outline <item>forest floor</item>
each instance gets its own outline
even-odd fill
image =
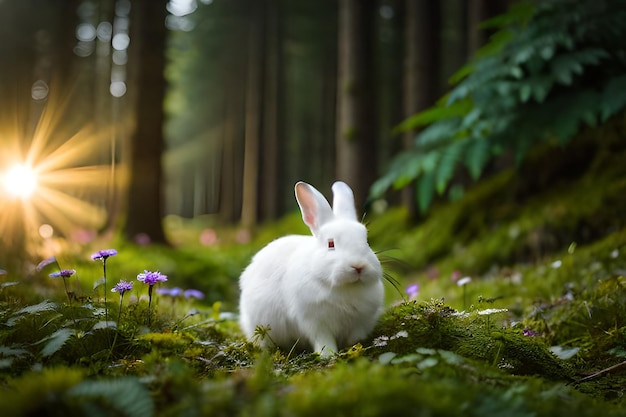
[[[274,238],[289,233],[307,233],[297,213],[259,230],[251,241],[241,231],[220,229],[209,219],[182,220],[169,218],[166,225],[174,247],[136,246],[116,239],[91,243],[89,247],[68,242],[50,265],[18,275],[9,271],[0,278],[0,408],[4,416],[62,415],[195,416],[199,415],[354,416],[405,415],[462,416],[623,416],[626,410],[626,168],[626,149],[617,141],[580,140],[566,150],[540,150],[522,166],[495,174],[471,187],[463,197],[452,203],[437,202],[429,215],[409,226],[404,209],[392,209],[367,216],[371,247],[379,251],[385,269],[398,283],[386,282],[387,308],[370,338],[330,358],[279,351],[260,351],[243,339],[236,323],[237,277],[255,251]],[[148,298],[148,287],[133,277],[145,270],[159,270],[170,277],[160,288],[202,289],[206,297],[202,300],[155,292]],[[89,254],[105,247],[115,247],[118,253],[106,260],[106,281],[102,281],[103,261],[91,261]],[[122,278],[133,282],[135,287],[122,297],[109,291]],[[68,278],[48,278],[63,267],[77,271]]]

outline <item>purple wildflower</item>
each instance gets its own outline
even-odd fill
[[[151,315],[150,313],[151,309],[152,293],[154,285],[159,282],[167,282],[167,276],[162,274],[157,271],[154,272],[146,270],[144,272],[137,275],[137,279],[142,282],[149,285],[148,294],[149,299],[148,304],[148,326],[150,326],[151,320]]]
[[[168,295],[172,297],[177,297],[183,295],[183,291],[182,289],[178,287],[173,287],[175,288],[159,288],[156,290],[157,294],[164,295]]]
[[[36,271],[39,272],[44,268],[49,265],[53,263],[56,263],[57,261],[55,256],[53,256],[40,262],[36,267]]]
[[[122,280],[116,284],[111,290],[111,292],[119,292],[122,297],[125,292],[132,290],[133,286],[133,282],[128,282],[124,280]]]
[[[418,296],[419,290],[419,285],[416,283],[407,287],[405,291],[409,297],[409,299],[413,299]]]
[[[167,276],[162,274],[157,271],[153,272],[146,270],[144,272],[137,275],[137,279],[142,282],[151,286],[155,285],[158,282],[163,282],[167,281]]]
[[[185,298],[190,298],[203,299],[204,297],[204,293],[198,290],[194,289],[187,289],[189,290],[185,290],[184,293]]]
[[[106,261],[109,257],[117,255],[117,250],[113,249],[104,249],[106,250],[101,250],[91,255],[91,259],[95,261],[98,260],[102,260],[103,270],[103,282],[104,294],[105,316],[105,321],[109,322],[108,321],[107,295],[106,281],[107,277],[106,270]]]
[[[91,255],[91,259],[95,261],[95,260],[99,260],[106,261],[107,258],[117,255],[117,250],[113,249],[104,249],[106,250],[101,250]]]
[[[524,328],[523,333],[524,336],[532,337],[537,336],[537,333],[529,328]]]
[[[73,270],[61,270],[57,272],[51,273],[48,275],[52,278],[57,278],[61,277],[64,278],[68,278],[75,274],[77,272],[76,271],[72,269]]]

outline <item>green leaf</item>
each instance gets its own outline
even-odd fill
[[[466,115],[463,120],[460,127],[462,129],[466,129],[471,127],[480,117],[482,113],[481,109],[477,108],[475,108]]]
[[[20,357],[25,356],[30,354],[30,352],[22,348],[14,348],[9,346],[5,346],[4,345],[0,346],[0,355],[3,357]]]
[[[38,304],[27,306],[17,311],[4,323],[8,326],[13,326],[19,321],[29,315],[35,314],[39,314],[44,312],[53,311],[57,308],[57,304],[48,300],[45,300]]]
[[[92,330],[97,330],[110,328],[113,329],[117,328],[117,323],[114,321],[98,321],[92,328]]]
[[[526,24],[531,18],[535,9],[533,2],[521,1],[512,5],[506,13],[493,17],[481,23],[479,27],[482,29],[486,29],[501,28],[517,24]]]
[[[531,84],[530,84],[532,91],[532,95],[535,100],[540,103],[543,103],[551,89],[553,84],[553,80],[546,76],[537,76],[539,77],[534,77],[530,80]]]
[[[471,63],[470,63],[463,66],[458,70],[451,76],[449,77],[448,82],[452,85],[453,85],[457,84],[475,71],[475,66]]]
[[[395,127],[392,132],[395,134],[422,127],[437,121],[463,115],[469,111],[472,107],[472,104],[470,100],[462,100],[447,106],[438,106],[430,108],[415,115],[407,119]]]
[[[516,65],[511,67],[510,72],[511,76],[516,79],[521,79],[522,77],[523,79],[524,73],[520,66],[516,66]]]
[[[49,300],[45,300],[38,304],[27,306],[15,312],[14,315],[31,314],[35,314],[47,311],[51,311],[56,309],[57,304]]]
[[[434,196],[434,172],[428,172],[421,177],[417,185],[417,189],[418,205],[421,212],[425,213],[430,205]]]
[[[393,183],[393,178],[391,175],[387,174],[374,182],[370,189],[370,193],[369,194],[370,198],[374,199],[381,198],[385,192]]]
[[[387,365],[398,355],[394,352],[383,352],[379,357],[379,362],[384,365]]]
[[[47,357],[52,355],[58,351],[69,339],[71,337],[75,335],[74,329],[62,328],[50,335],[41,340],[37,343],[47,342],[43,348],[41,352],[43,357]]]
[[[520,87],[519,91],[520,101],[524,103],[528,101],[531,96],[532,90],[531,84],[525,83]]]
[[[103,285],[106,283],[106,280],[104,276],[94,282],[93,287],[94,290]]]
[[[434,146],[440,146],[450,142],[455,137],[458,135],[461,118],[457,117],[440,121],[429,126],[422,131],[416,138],[416,144],[419,149],[429,149]]]
[[[155,409],[153,401],[148,390],[135,378],[114,378],[116,379],[98,380],[86,380],[73,387],[68,391],[67,395],[74,402],[81,404],[86,410],[97,411],[106,415],[111,415],[112,410],[116,412],[115,415],[134,417],[152,417],[155,413]]]
[[[447,186],[455,171],[456,164],[463,149],[466,141],[458,141],[450,146],[446,147],[442,154],[442,156],[437,167],[435,180],[436,186],[436,190],[439,195],[443,194]]]
[[[602,93],[602,99],[600,103],[600,107],[601,121],[604,122],[614,115],[626,108],[626,83],[626,75],[622,75],[611,79],[606,84]]]
[[[547,61],[551,59],[553,57],[555,50],[553,45],[546,45],[540,49],[539,53],[542,58]]]
[[[412,181],[414,177],[408,177],[411,170],[410,164],[420,164],[414,151],[404,151],[396,156],[393,160],[387,174],[376,181],[372,186],[370,190],[370,198],[379,198],[384,194],[387,189],[393,185],[396,188],[401,188]]]
[[[473,140],[468,146],[465,156],[465,163],[473,179],[477,180],[480,176],[485,165],[489,159],[490,155],[490,151],[489,142],[484,139],[480,139],[476,140]]]
[[[564,85],[570,85],[575,74],[583,74],[585,65],[595,65],[599,64],[601,60],[608,57],[608,54],[604,50],[596,48],[588,48],[581,50],[575,51],[557,56],[550,64],[551,71],[556,81]]]

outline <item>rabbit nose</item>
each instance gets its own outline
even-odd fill
[[[364,267],[360,265],[352,265],[352,267],[357,274],[359,274],[363,271]]]

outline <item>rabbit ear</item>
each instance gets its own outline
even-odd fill
[[[301,210],[303,221],[310,229],[314,236],[317,236],[318,231],[321,226],[333,218],[333,212],[328,202],[322,194],[312,186],[304,182],[301,181],[295,184],[295,195]]]
[[[335,216],[345,219],[353,220],[357,220],[354,196],[351,188],[346,183],[338,181],[333,184],[332,189],[334,197],[333,202],[333,209]]]

